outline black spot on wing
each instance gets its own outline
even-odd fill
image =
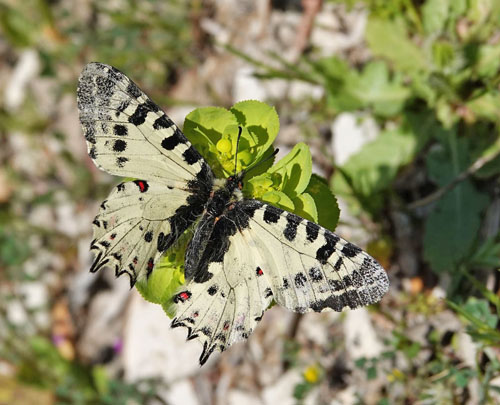
[[[122,152],[126,149],[127,143],[124,141],[120,139],[118,140],[116,140],[113,145],[113,151],[118,152]]]
[[[352,281],[352,285],[356,288],[360,288],[364,286],[364,282],[363,278],[358,270],[354,270],[350,275],[350,277]]]
[[[89,152],[89,156],[93,159],[95,160],[97,156],[96,149],[96,148],[94,145],[90,148]]]
[[[138,126],[144,123],[146,119],[147,115],[151,110],[150,109],[146,103],[141,104],[137,105],[136,109],[132,115],[128,118],[128,121],[134,125]]]
[[[157,245],[157,250],[160,252],[164,252],[169,246],[172,242],[170,240],[169,235],[166,235],[162,232],[160,232],[159,236],[158,234]]]
[[[152,231],[148,231],[144,236],[145,241],[149,243],[150,242],[151,242],[153,237],[153,233]]]
[[[309,275],[312,281],[317,282],[323,280],[323,276],[321,270],[317,267],[312,267],[309,271]]]
[[[346,256],[351,258],[356,256],[356,255],[362,251],[360,248],[353,244],[349,242],[347,242],[342,249],[342,253]]]
[[[168,150],[172,150],[180,144],[182,143],[186,143],[186,139],[180,131],[176,130],[172,135],[163,139],[161,145],[164,149]]]
[[[303,272],[298,272],[300,273],[297,273],[294,280],[295,282],[295,286],[298,288],[302,288],[306,285],[306,281],[307,281],[306,277]]]
[[[330,279],[329,278],[328,283],[330,287],[333,291],[337,292],[345,290],[343,283],[339,280],[334,279]]]
[[[277,223],[279,221],[280,215],[282,211],[270,205],[266,205],[263,217],[264,221],[269,224],[273,223]]]
[[[123,168],[125,163],[130,159],[121,156],[116,159],[117,166],[120,168]]]
[[[330,232],[326,231],[324,234],[325,240],[325,244],[317,250],[316,254],[316,258],[321,264],[326,264],[328,260],[335,250],[336,245],[339,240],[338,236]]]
[[[301,221],[300,218],[293,214],[289,213],[286,216],[287,223],[285,229],[283,233],[286,239],[292,242],[295,238],[297,233],[298,224],[299,225]]]
[[[128,130],[126,126],[121,124],[115,124],[113,128],[113,131],[115,135],[120,136],[125,136],[128,134]]]
[[[188,164],[192,165],[201,159],[201,155],[197,152],[193,146],[191,146],[187,149],[186,149],[182,155],[184,159]]]
[[[210,296],[212,296],[216,294],[218,290],[218,286],[215,284],[211,286],[207,291]]]
[[[319,232],[320,226],[312,222],[308,221],[307,220],[306,229],[306,236],[308,241],[313,242],[317,239]]]
[[[138,98],[142,95],[142,93],[140,89],[138,88],[136,84],[131,81],[130,81],[127,87],[127,90],[126,90],[128,94],[137,99]]]
[[[169,119],[166,115],[162,115],[161,117],[157,118],[153,124],[153,128],[156,130],[162,129],[166,129],[170,128],[173,124],[173,121]]]

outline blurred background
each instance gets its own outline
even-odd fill
[[[0,0],[0,404],[465,404],[500,404],[500,273],[500,183],[500,3],[496,0],[323,0],[177,0],[173,1],[95,0]],[[276,306],[269,310],[250,339],[198,367],[200,348],[195,342],[185,342],[185,330],[172,330],[160,306],[145,302],[123,277],[116,281],[111,271],[89,274],[91,224],[101,202],[119,180],[97,170],[87,155],[76,108],[76,82],[82,67],[91,60],[108,63],[124,71],[181,126],[187,113],[198,106],[230,106],[239,100],[258,99],[276,107],[282,123],[276,146],[286,150],[302,140],[311,147],[315,172],[326,177],[343,210],[337,232],[368,250],[388,270],[392,287],[380,304],[366,309],[336,313],[297,315]]]

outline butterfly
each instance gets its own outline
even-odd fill
[[[378,262],[355,245],[311,221],[258,200],[245,198],[241,191],[245,172],[236,173],[225,179],[215,178],[211,167],[167,115],[126,76],[115,68],[101,63],[89,63],[80,74],[77,96],[80,119],[90,156],[98,168],[113,175],[138,179],[120,183],[102,204],[93,224],[94,237],[90,248],[96,254],[90,271],[95,272],[104,267],[114,267],[116,276],[129,275],[132,287],[137,280],[148,279],[160,259],[189,228],[193,232],[185,254],[185,283],[172,298],[175,314],[171,327],[187,327],[188,339],[196,339],[204,345],[199,364],[204,364],[214,351],[223,351],[235,342],[248,338],[273,300],[278,304],[296,312],[352,309],[378,302],[390,287],[387,274]]]

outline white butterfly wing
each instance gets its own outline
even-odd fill
[[[87,142],[89,154],[98,167],[111,174],[124,177],[131,177],[156,181],[173,186],[184,187],[186,183],[192,180],[205,169],[206,163],[183,134],[164,112],[141,91],[130,79],[113,67],[99,63],[91,63],[86,65],[80,76],[77,94],[80,119]]]
[[[205,282],[190,281],[174,298],[177,314],[171,326],[184,326],[189,328],[188,338],[199,338],[204,348],[199,362],[203,364],[214,350],[224,350],[234,342],[247,338],[252,332],[273,298],[281,305],[297,312],[333,310],[340,311],[347,307],[354,308],[378,302],[388,289],[388,278],[382,267],[365,252],[326,229],[293,214],[254,200],[242,200],[226,216],[219,219],[212,234],[211,246],[214,250],[206,268],[198,269],[206,275],[198,278]]]
[[[89,154],[97,166],[110,174],[141,179],[121,184],[114,190],[103,204],[94,222],[94,239],[90,248],[97,253],[91,270],[96,271],[105,266],[115,267],[116,274],[129,274],[132,285],[138,277],[148,276],[161,254],[200,216],[212,186],[214,176],[207,164],[182,133],[158,106],[151,101],[131,80],[113,67],[98,63],[89,63],[80,74],[78,90],[78,104],[83,131],[87,142]]]

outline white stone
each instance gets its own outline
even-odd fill
[[[235,103],[245,100],[265,100],[266,96],[266,92],[261,83],[262,82],[252,75],[255,73],[255,69],[247,66],[248,67],[243,67],[237,70],[234,78],[233,89],[233,99]]]
[[[346,163],[349,158],[360,150],[367,143],[374,140],[379,133],[379,129],[375,121],[372,117],[358,113],[350,113],[346,112],[338,115],[334,121],[331,128],[333,135],[332,145],[334,158],[337,165],[342,165]]]
[[[331,405],[353,405],[359,403],[357,396],[356,388],[352,385],[350,385],[343,390],[337,393],[336,392],[335,398],[331,400]]]
[[[241,390],[231,390],[228,394],[227,401],[227,405],[261,405],[263,404],[262,400],[255,395]]]
[[[202,404],[201,403],[197,396],[194,388],[192,383],[189,380],[185,379],[171,384],[170,389],[160,396],[165,398],[169,404],[196,405]]]
[[[40,69],[40,64],[37,51],[33,49],[27,49],[21,52],[19,59],[9,80],[5,89],[5,105],[6,109],[12,112],[18,109],[23,102],[26,94],[26,88],[31,80],[32,80],[37,76]]]
[[[131,381],[151,377],[162,377],[163,381],[169,383],[197,373],[200,367],[198,361],[202,348],[196,341],[186,342],[186,328],[170,329],[170,320],[159,305],[145,301],[138,293],[134,293],[129,308],[124,334],[123,361],[126,380]],[[203,368],[210,368],[210,360]]]
[[[351,359],[355,360],[362,357],[370,358],[377,357],[382,353],[383,347],[378,338],[374,329],[367,308],[360,308],[359,309],[347,311],[344,323],[343,322],[344,329],[346,349]]]
[[[296,400],[293,396],[293,392],[296,385],[302,382],[302,376],[298,370],[293,369],[284,374],[274,383],[266,387],[263,391],[262,396],[266,405],[274,405],[278,404],[283,405],[296,405]]]
[[[343,6],[333,5],[325,5],[320,13],[316,16],[314,29],[312,29],[310,43],[316,47],[322,55],[329,56],[338,54],[341,52],[362,44],[364,40],[365,29],[367,20],[367,11],[363,9],[354,9],[346,13]],[[342,23],[339,17],[342,14]]]

